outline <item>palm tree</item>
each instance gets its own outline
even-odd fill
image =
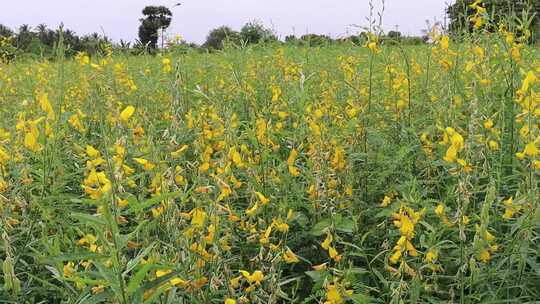
[[[0,37],[9,37],[13,36],[13,31],[9,28],[8,27],[1,24],[0,25]]]
[[[32,42],[36,34],[31,31],[31,27],[27,24],[24,24],[19,27],[16,39],[17,45],[18,48],[23,49],[27,49]]]

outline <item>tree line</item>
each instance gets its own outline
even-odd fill
[[[340,38],[333,38],[327,35],[319,34],[305,34],[300,36],[290,35],[286,36],[284,40],[280,40],[275,33],[258,22],[252,21],[246,24],[238,31],[234,30],[228,26],[221,26],[210,31],[207,36],[205,42],[200,45],[182,40],[173,39],[160,41],[163,36],[160,32],[157,36],[146,29],[141,28],[138,32],[149,37],[141,37],[134,42],[114,42],[106,36],[96,33],[80,36],[70,29],[66,29],[62,31],[64,45],[66,49],[66,56],[73,56],[80,52],[92,55],[102,53],[109,49],[126,52],[136,55],[157,52],[162,45],[165,49],[195,50],[203,52],[221,50],[227,46],[236,47],[242,47],[258,44],[283,44],[310,47],[321,47],[331,45],[347,43],[357,45],[363,45],[367,40],[367,33],[362,33]],[[26,56],[47,57],[55,56],[55,48],[60,36],[60,29],[53,30],[42,24],[34,28],[27,25],[20,26],[17,30],[12,30],[0,24],[0,40],[5,39],[10,43],[0,43],[0,53],[5,52]],[[426,42],[426,37],[405,37],[395,31],[390,31],[380,39],[384,41],[400,41],[409,44],[421,44]],[[7,51],[7,46],[11,51]]]
[[[114,42],[105,35],[96,33],[84,35],[80,35],[69,29],[50,29],[44,23],[33,27],[25,24],[14,30],[0,24],[0,57],[5,58],[18,54],[45,57],[54,56],[55,47],[61,35],[66,49],[66,55],[71,56],[81,52],[91,55],[103,52],[110,48],[126,51],[134,54],[147,53],[154,53],[160,48],[170,47],[206,51],[219,50],[228,45],[237,46],[242,46],[265,43],[282,43],[313,47],[342,43],[350,43],[358,45],[364,44],[368,37],[364,33],[336,39],[327,35],[307,34],[298,37],[293,35],[286,36],[282,42],[273,30],[256,21],[248,22],[238,31],[226,26],[222,26],[210,31],[202,45],[191,43],[181,40],[165,40],[165,32],[171,23],[173,15],[169,8],[162,6],[147,6],[142,11],[138,33],[139,39],[132,43],[123,41]],[[486,15],[497,24],[505,18],[513,18],[514,24],[531,31],[531,41],[538,41],[540,37],[540,0],[456,0],[446,11],[449,23],[446,30],[455,37],[465,34],[474,30],[470,20],[474,12],[473,5],[480,5],[485,7]],[[391,43],[397,41],[406,44],[420,44],[427,41],[426,36],[418,37],[405,37],[398,31],[390,31],[380,37],[382,41]],[[487,30],[497,31],[495,27]]]

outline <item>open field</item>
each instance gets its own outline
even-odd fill
[[[0,301],[4,303],[366,303],[525,303],[540,299],[539,100],[540,55],[508,33],[502,32],[459,44],[443,36],[433,37],[436,43],[419,46],[381,46],[373,42],[364,47],[346,45],[316,48],[257,46],[208,54],[193,53],[135,57],[109,53],[101,57],[78,56],[75,60],[63,60],[61,48],[55,61],[24,61],[0,65],[0,210],[3,272]]]

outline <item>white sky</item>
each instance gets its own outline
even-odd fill
[[[222,25],[227,25],[238,31],[249,20],[258,20],[267,26],[274,29],[280,37],[295,33],[299,35],[307,33],[328,34],[335,37],[356,33],[358,29],[351,24],[366,26],[369,13],[369,0],[180,0],[183,5],[172,9],[174,15],[172,24],[168,31],[169,35],[181,34],[187,41],[203,42],[208,32],[212,29]],[[171,7],[178,1],[169,0],[0,0],[0,23],[15,29],[22,24],[34,26],[43,23],[54,28],[64,21],[65,26],[81,34],[96,32],[104,32],[115,41],[123,40],[132,41],[136,39],[142,9],[147,5],[165,5]],[[398,24],[401,33],[418,35],[426,26],[426,20],[443,22],[446,4],[454,0],[386,0],[383,22],[385,30],[394,30]],[[376,11],[380,10],[382,0],[372,0],[376,5]]]

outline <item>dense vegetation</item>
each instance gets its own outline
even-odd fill
[[[7,303],[263,303],[527,303],[540,299],[540,150],[540,53],[528,45],[529,35],[511,32],[513,18],[502,22],[494,33],[482,6],[476,6],[472,32],[457,42],[435,27],[429,34],[430,45],[404,46],[398,42],[382,44],[381,34],[367,34],[361,47],[351,42],[319,48],[277,44],[241,46],[226,43],[224,51],[209,53],[174,48],[156,55],[125,56],[109,47],[94,56],[79,52],[73,60],[66,57],[62,34],[55,46],[54,59],[24,60],[0,63],[0,254],[2,265],[0,301]]]
[[[453,35],[458,36],[464,33],[471,33],[485,18],[475,18],[478,14],[478,8],[481,8],[481,13],[489,16],[491,22],[485,25],[484,31],[492,32],[497,31],[500,23],[511,18],[513,22],[509,23],[514,27],[512,31],[518,34],[523,34],[528,31],[530,32],[529,42],[533,41],[537,43],[540,39],[540,0],[487,0],[483,1],[471,0],[457,0],[447,8],[447,12],[450,24],[448,29]]]

